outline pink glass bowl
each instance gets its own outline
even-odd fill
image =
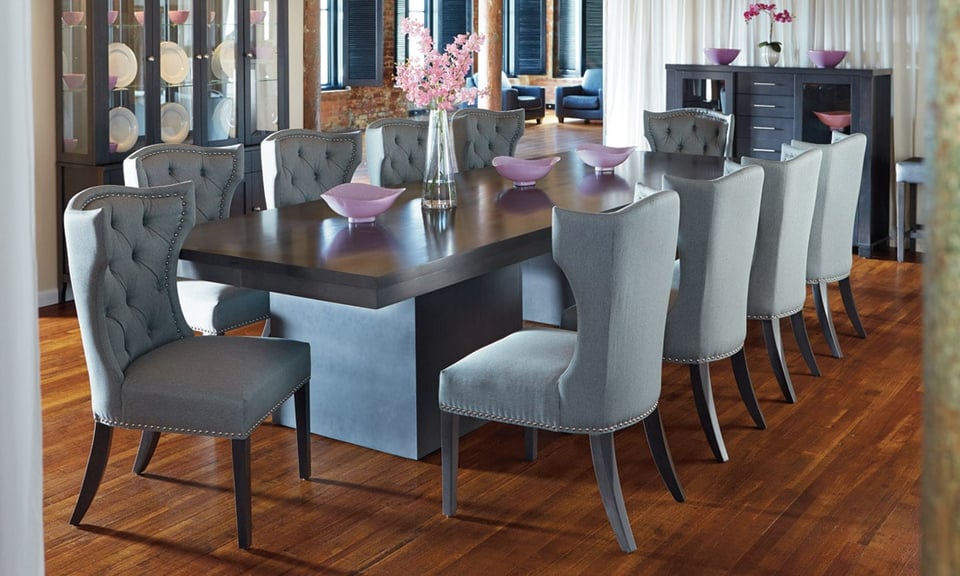
[[[109,142],[108,145],[108,150],[110,154],[113,154],[117,152],[118,148],[118,143],[114,142]]]
[[[386,211],[400,194],[404,192],[405,188],[385,188],[360,182],[340,184],[320,195],[335,212],[348,218],[351,223],[373,222],[378,215]]]
[[[582,143],[576,150],[578,155],[583,162],[590,166],[594,167],[596,172],[607,172],[611,171],[618,165],[622,163],[632,154],[636,147],[635,146],[623,147],[613,147],[592,143]]]
[[[822,112],[814,111],[814,113],[820,121],[832,130],[841,130],[851,125],[851,111],[834,111]]]
[[[118,76],[114,75],[109,75],[108,78],[108,90],[113,91],[116,86],[118,80]]]
[[[729,65],[739,54],[741,49],[733,48],[708,48],[704,49],[705,56],[709,62],[715,65]]]
[[[842,50],[808,50],[808,58],[813,62],[816,67],[821,68],[834,68],[841,62],[848,51]]]
[[[107,21],[109,25],[113,25],[117,21],[119,13],[117,10],[107,10]]]
[[[85,74],[81,73],[64,73],[62,76],[64,85],[70,89],[77,89],[81,88],[84,84],[85,80]]]
[[[137,22],[141,25],[143,25],[145,16],[144,11],[134,11],[134,17]]]
[[[69,153],[73,153],[77,149],[79,140],[75,138],[63,138],[63,148],[64,152]]]
[[[179,25],[186,23],[190,15],[190,11],[186,10],[170,10],[168,14],[169,19],[172,24]]]
[[[80,11],[66,11],[61,13],[61,18],[64,24],[71,26],[79,25],[83,21],[84,17],[84,12]]]
[[[250,10],[250,20],[251,24],[259,24],[264,22],[266,14],[266,11],[262,10]]]
[[[522,187],[533,186],[537,180],[545,176],[561,158],[556,156],[538,159],[523,159],[510,156],[498,156],[492,159],[492,164],[500,175],[513,181],[516,187]]]

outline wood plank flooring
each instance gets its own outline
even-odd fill
[[[253,434],[253,549],[241,552],[236,546],[230,450],[227,440],[165,435],[144,477],[130,473],[139,436],[133,431],[117,431],[103,484],[80,528],[68,525],[86,460],[92,429],[88,386],[75,314],[69,305],[44,308],[40,313],[42,398],[44,425],[44,514],[47,574],[484,574],[598,574],[716,575],[919,574],[919,497],[921,422],[921,264],[855,258],[853,285],[868,339],[857,339],[834,289],[831,299],[845,358],[831,358],[811,308],[805,315],[823,377],[810,377],[786,327],[786,348],[799,401],[791,406],[782,400],[763,347],[759,326],[750,325],[746,354],[769,429],[756,430],[737,393],[729,363],[719,362],[713,370],[716,405],[731,461],[715,463],[699,426],[686,368],[664,365],[661,414],[688,502],[675,504],[657,474],[640,425],[616,434],[621,481],[639,551],[629,555],[620,552],[600,503],[585,437],[542,432],[539,460],[525,462],[521,429],[489,423],[461,441],[459,516],[449,519],[441,515],[439,453],[417,463],[313,435],[311,480],[298,481],[294,430],[266,424]],[[580,139],[600,140],[600,126],[549,122],[542,126],[528,125],[521,155],[534,156],[573,146]]]

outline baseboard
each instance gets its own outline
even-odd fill
[[[38,307],[43,307],[58,304],[59,298],[58,290],[54,289],[50,290],[46,290],[38,292]],[[72,294],[68,292],[68,299],[72,299]]]

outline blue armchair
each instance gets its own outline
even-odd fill
[[[563,123],[566,117],[583,119],[587,124],[591,120],[603,120],[602,68],[594,68],[585,71],[581,84],[577,85],[563,86],[556,87],[555,94],[556,115],[559,122]]]
[[[506,111],[520,109],[524,110],[525,120],[535,120],[539,125],[545,115],[545,88],[538,86],[528,86],[512,84],[505,74],[501,72],[501,110]],[[480,85],[476,78],[470,76],[467,80],[468,86],[473,87]]]

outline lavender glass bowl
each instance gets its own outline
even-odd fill
[[[384,188],[364,183],[344,183],[330,189],[321,196],[335,212],[348,218],[349,223],[373,222],[378,215],[386,211],[400,194],[404,192],[405,188]]]
[[[636,147],[635,146],[621,147],[613,147],[592,143],[582,143],[576,150],[578,155],[583,162],[590,166],[594,167],[596,172],[608,172],[613,170],[617,166],[625,161],[632,154]]]
[[[500,175],[513,181],[516,187],[527,187],[532,186],[541,178],[545,176],[561,158],[556,156],[538,159],[523,159],[510,156],[498,156],[492,159],[492,164]]]
[[[841,62],[848,51],[842,50],[808,50],[808,56],[817,68],[834,68]]]
[[[704,51],[705,56],[710,63],[717,65],[729,65],[739,54],[741,49],[733,48],[706,48]]]

